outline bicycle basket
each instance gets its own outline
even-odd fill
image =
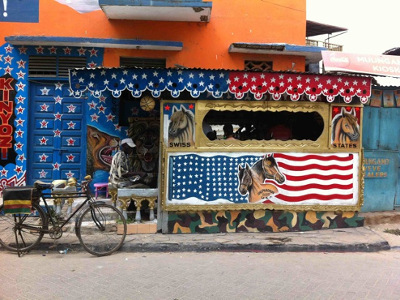
[[[35,189],[31,187],[10,187],[3,190],[3,195],[4,213],[9,214],[30,214],[32,206],[33,194]],[[39,200],[38,196],[36,200]]]

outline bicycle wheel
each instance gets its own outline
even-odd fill
[[[85,250],[94,255],[99,256],[109,255],[118,250],[122,245],[125,239],[127,228],[125,219],[121,212],[116,208],[110,205],[103,203],[93,203],[85,210],[79,218],[76,228],[76,233],[79,240]]]
[[[0,206],[0,244],[9,251],[17,252],[17,239],[18,241],[18,251],[26,252],[30,250],[40,242],[44,234],[42,229],[47,227],[47,219],[45,213],[39,204],[33,203],[31,213],[29,214],[5,214],[4,212],[3,205]]]

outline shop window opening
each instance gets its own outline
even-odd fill
[[[204,134],[211,140],[222,140],[227,138],[223,127],[228,124],[232,125],[234,139],[243,141],[248,140],[309,140],[316,141],[322,133],[324,128],[324,124],[322,116],[317,112],[297,112],[283,111],[275,112],[267,111],[263,112],[241,111],[220,111],[210,110],[203,119],[202,125]]]
[[[271,61],[245,61],[245,68],[243,68],[247,71],[271,71],[273,67],[273,62]]]

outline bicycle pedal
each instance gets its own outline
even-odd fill
[[[64,226],[62,229],[63,232],[73,232],[75,230],[74,226],[70,225],[72,226]]]
[[[54,245],[51,245],[50,244],[49,249],[53,249],[57,247],[59,245],[57,244],[52,244]]]

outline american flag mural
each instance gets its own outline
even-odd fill
[[[240,195],[239,190],[239,178],[238,174],[239,164],[243,167],[247,164],[252,167],[266,155],[273,155],[280,171],[285,178],[284,183],[279,183],[272,179],[266,179],[262,184],[275,186],[277,191],[274,195],[258,202],[259,203],[286,205],[356,205],[358,201],[359,173],[359,153],[338,153],[326,154],[304,153],[226,153],[222,154],[210,153],[170,153],[168,159],[167,204],[197,205],[222,204],[238,204],[249,203],[249,195]]]

